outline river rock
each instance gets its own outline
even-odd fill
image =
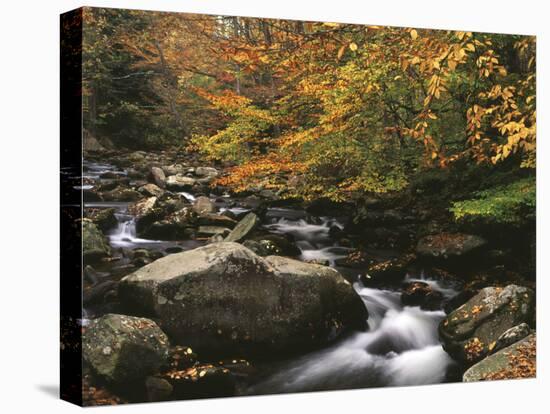
[[[156,185],[161,188],[166,188],[166,177],[163,170],[161,168],[157,167],[151,167],[149,175],[149,180]]]
[[[227,242],[238,242],[244,239],[259,225],[260,221],[259,217],[254,213],[250,212],[238,223],[225,240]]]
[[[106,148],[102,145],[100,143],[94,136],[87,131],[84,131],[83,138],[83,151],[86,152],[105,152]]]
[[[242,245],[252,250],[256,254],[263,257],[272,255],[277,254],[275,255],[281,254],[280,250],[269,240],[246,240]]]
[[[144,195],[150,197],[154,196],[155,197],[160,197],[164,194],[164,190],[157,185],[152,183],[149,183],[142,186],[138,189],[139,192]]]
[[[230,233],[230,229],[220,226],[216,226],[204,225],[198,227],[197,232],[199,235],[206,236],[210,236],[228,234]]]
[[[218,172],[215,168],[211,167],[197,167],[194,172],[196,176],[203,177],[216,177],[218,176]]]
[[[173,388],[171,384],[166,379],[152,376],[148,376],[145,381],[145,385],[147,396],[149,402],[161,401],[165,401],[169,399],[173,392]]]
[[[144,161],[146,157],[147,153],[144,151],[137,151],[130,153],[127,157],[127,159],[133,162],[137,162]]]
[[[504,332],[517,325],[523,323],[532,324],[534,318],[535,296],[531,289],[515,285],[509,285],[503,288],[499,287],[488,287],[483,289],[467,302],[449,314],[441,323],[439,327],[439,334],[445,350],[454,358],[467,364],[475,363],[487,355],[496,345],[497,341]]]
[[[415,282],[410,282],[403,288],[401,296],[401,302],[407,306],[419,306],[423,309],[432,310],[440,309],[444,298],[441,292],[435,290],[427,283],[419,281],[413,281]]]
[[[119,287],[119,295],[126,305],[155,315],[160,319],[162,327],[176,343],[185,344],[201,352],[220,354],[239,353],[252,353],[264,355],[268,352],[293,352],[325,343],[351,327],[364,326],[367,314],[364,304],[353,288],[336,270],[280,257],[261,258],[245,247],[237,243],[222,242],[209,245],[185,252],[169,255],[142,268],[122,280]]]
[[[426,236],[420,239],[417,245],[416,250],[417,254],[424,257],[433,258],[447,258],[460,257],[477,250],[487,244],[486,240],[479,236],[459,233],[441,233],[439,234]]]
[[[263,245],[268,248],[269,251],[271,251],[270,255],[274,255],[287,256],[293,257],[300,256],[301,251],[293,241],[289,240],[285,235],[273,234],[267,234],[257,237],[253,240],[259,241]]]
[[[531,329],[527,323],[522,323],[511,328],[506,331],[498,338],[494,347],[491,351],[492,354],[526,337],[531,334]]]
[[[112,190],[101,193],[101,196],[104,201],[136,201],[141,198],[141,194],[135,190],[119,186]]]
[[[169,190],[176,191],[184,191],[189,190],[195,185],[196,181],[194,178],[185,176],[180,174],[169,176],[166,180],[166,186]]]
[[[463,382],[470,382],[488,380],[495,380],[525,378],[532,378],[536,377],[536,335],[532,334],[527,337],[487,357],[471,367],[463,374]]]
[[[109,382],[118,384],[147,377],[158,372],[163,365],[167,362],[169,354],[169,342],[166,336],[153,320],[117,314],[108,314],[91,321],[84,332],[82,345],[83,357],[97,375]]]
[[[84,261],[93,262],[110,255],[110,247],[104,235],[92,221],[88,219],[82,219],[82,248]]]
[[[83,291],[82,298],[84,306],[89,306],[99,304],[106,302],[106,297],[116,297],[118,283],[111,280],[106,281],[97,283],[95,286],[88,288]]]
[[[230,370],[221,366],[215,366],[211,364],[205,364],[192,367],[182,371],[177,375],[166,374],[165,377],[171,384],[173,388],[173,399],[207,398],[218,397],[227,397],[236,395],[236,381],[234,376]]]
[[[233,219],[225,215],[211,214],[203,214],[205,213],[199,215],[198,220],[198,225],[205,225],[220,226],[232,229],[236,226],[237,222]]]
[[[181,174],[185,171],[185,167],[183,165],[179,164],[170,164],[172,165],[162,166],[162,169],[167,176],[175,175],[177,174]]]
[[[145,216],[151,213],[155,207],[158,199],[158,198],[154,196],[142,200],[131,205],[128,208],[129,213],[137,217],[137,218]]]
[[[98,227],[101,231],[106,232],[111,229],[115,227],[118,223],[115,215],[116,209],[114,208],[103,209],[98,211],[93,217],[93,221]]]
[[[193,210],[198,214],[207,214],[214,213],[216,212],[216,208],[214,204],[208,197],[204,196],[201,196],[196,198],[193,204]]]
[[[196,220],[196,215],[191,208],[185,207],[177,211],[168,214],[164,219],[155,221],[139,232],[140,236],[143,237],[156,240],[185,240],[190,238],[194,232]]]

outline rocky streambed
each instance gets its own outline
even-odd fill
[[[505,255],[483,237],[427,224],[426,211],[402,211],[374,201],[365,218],[354,221],[351,206],[325,202],[309,203],[285,199],[270,190],[261,188],[247,194],[236,194],[215,184],[216,178],[225,173],[221,166],[204,165],[201,160],[177,153],[114,152],[86,155],[82,183],[75,183],[75,189],[82,189],[84,198],[83,241],[84,266],[84,395],[86,405],[129,402],[436,383],[534,376],[534,281],[505,267]]]

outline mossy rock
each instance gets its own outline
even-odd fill
[[[511,328],[522,323],[532,324],[534,319],[535,303],[535,295],[532,289],[511,284],[503,288],[497,287],[488,287],[483,289],[467,302],[449,314],[441,323],[439,327],[440,338],[444,348],[451,356],[467,365],[470,365],[481,360],[493,350],[502,334]]]
[[[82,219],[82,252],[84,260],[88,262],[94,262],[110,255],[111,251],[109,244],[103,234],[95,224],[90,219]]]

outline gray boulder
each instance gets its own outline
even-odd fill
[[[160,197],[164,194],[164,190],[157,185],[152,183],[149,183],[142,186],[137,191],[146,196],[151,197],[151,196]]]
[[[439,327],[439,334],[445,350],[454,358],[466,364],[472,364],[482,359],[493,350],[502,334],[511,328],[522,323],[531,324],[534,318],[535,294],[531,289],[515,285],[509,285],[504,288],[496,287],[488,287],[483,289],[467,302],[449,314],[441,323]]]
[[[218,172],[215,168],[211,167],[197,167],[194,172],[196,176],[203,177],[216,177],[218,176]]]
[[[238,242],[243,240],[253,232],[259,224],[260,220],[256,214],[251,212],[242,218],[242,219],[225,239],[226,242]]]
[[[163,170],[161,168],[157,167],[152,167],[149,174],[149,180],[156,185],[161,188],[166,188],[166,177]]]
[[[367,316],[366,308],[354,289],[336,270],[280,257],[261,258],[240,244],[223,242],[212,244],[186,252],[169,255],[144,267],[122,279],[119,288],[120,298],[126,305],[155,315],[160,319],[162,327],[176,343],[189,345],[200,352],[222,354],[235,353],[252,354],[263,354],[274,351],[293,352],[325,343],[350,328],[364,326]]]
[[[182,191],[189,190],[195,185],[196,181],[194,178],[189,177],[179,174],[170,176],[166,179],[166,186],[169,190],[176,191]]]
[[[495,380],[525,378],[532,378],[536,377],[536,334],[533,333],[527,337],[491,355],[469,368],[463,375],[463,382],[471,382],[487,380]]]
[[[96,374],[111,383],[122,384],[126,382],[141,379],[158,372],[167,361],[169,354],[169,340],[154,321],[148,319],[116,314],[108,314],[90,322],[85,331],[82,345],[83,357]]]
[[[526,337],[531,334],[531,329],[528,324],[522,323],[509,329],[499,336],[494,347],[491,351],[492,354]]]
[[[214,204],[209,198],[204,196],[199,196],[201,197],[197,197],[193,204],[193,210],[198,214],[209,214],[214,213],[216,212],[216,208]]]
[[[92,262],[97,261],[105,257],[109,256],[111,252],[109,244],[103,234],[91,220],[87,219],[82,219],[82,250],[83,257],[86,262]]]

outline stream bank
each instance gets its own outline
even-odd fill
[[[140,371],[118,378],[100,370],[102,358],[110,358],[112,346],[89,341],[86,382],[89,406],[96,403],[98,389],[109,398],[122,402],[374,387],[394,385],[415,385],[459,381],[468,367],[528,336],[534,326],[533,280],[520,274],[499,247],[479,235],[461,233],[439,217],[433,220],[423,206],[408,211],[392,200],[370,200],[368,212],[357,221],[351,204],[338,205],[322,201],[307,204],[281,199],[270,190],[260,189],[255,193],[236,194],[213,183],[224,171],[221,166],[204,165],[199,159],[176,153],[113,152],[87,155],[84,164],[83,182],[85,227],[84,315],[82,322],[84,329],[93,328],[94,339],[111,329],[118,334],[127,332],[131,344],[133,333],[150,328],[158,341],[143,351],[153,361]],[[288,291],[305,292],[288,305],[300,317],[307,315],[307,323],[296,332],[303,333],[311,323],[323,322],[314,330],[315,340],[284,347],[266,348],[254,354],[238,347],[217,353],[195,337],[185,339],[189,332],[171,324],[172,307],[165,311],[157,296],[155,306],[131,307],[141,300],[121,288],[143,269],[153,269],[168,258],[211,247],[220,258],[221,246],[237,241],[247,251],[222,260],[223,266],[264,265],[262,272],[256,271],[245,290],[255,286],[257,274],[288,280],[299,274],[313,275],[330,273],[346,291],[351,302],[355,296],[366,313],[349,321],[346,312],[326,303],[342,303],[333,297],[334,288],[312,296],[311,302],[298,300],[321,285],[284,284],[278,298],[287,298]],[[180,277],[196,274],[197,269],[179,263],[177,269],[161,267],[159,287],[169,295]],[[234,288],[223,277],[228,271],[210,270],[217,278],[200,290],[207,297],[224,288]],[[241,312],[238,304],[258,298],[258,290],[251,297],[238,294],[223,305],[228,312]],[[469,325],[466,341],[455,339],[463,324],[440,332],[455,316]],[[484,320],[491,321],[494,333],[480,339],[486,325],[475,318],[485,310]],[[230,295],[221,295],[212,302],[201,302],[205,313]],[[264,336],[273,341],[279,331],[269,325]],[[458,356],[458,347],[470,349],[472,358]],[[516,304],[525,294],[529,297],[524,310]],[[493,306],[490,310],[483,309],[480,294]],[[212,325],[218,330],[222,317],[218,314]],[[269,257],[285,257],[284,268],[274,265],[282,260]],[[498,309],[514,317],[500,319]],[[319,305],[306,306],[321,297]],[[116,334],[107,337],[117,344]],[[191,256],[181,256],[184,264]]]

